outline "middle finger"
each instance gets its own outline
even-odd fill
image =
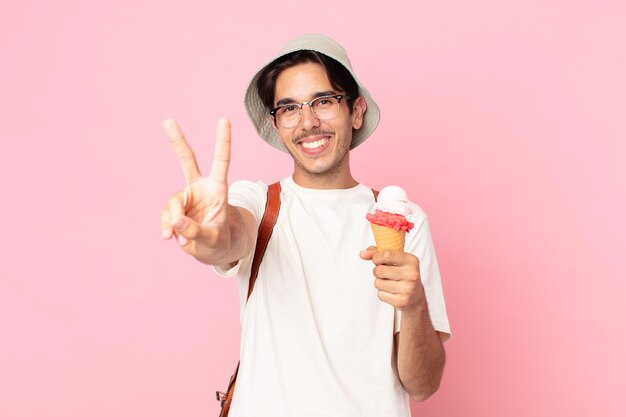
[[[168,119],[163,122],[163,126],[178,157],[180,163],[182,167],[185,178],[188,184],[201,177],[201,173],[196,161],[194,153],[175,120],[171,119]]]

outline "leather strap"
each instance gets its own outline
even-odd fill
[[[253,256],[247,299],[249,299],[254,287],[257,278],[260,265],[267,247],[280,210],[280,191],[281,193],[280,181],[272,184],[268,186],[267,200],[264,214],[259,227],[254,255]],[[232,376],[226,393],[217,392],[217,399],[221,401],[221,408],[220,417],[228,417],[234,393],[240,362],[239,362],[235,371]]]
[[[280,210],[280,190],[281,192],[280,181],[269,185],[265,211],[259,228],[255,251],[252,264],[247,298],[249,299],[255,284],[260,266],[261,261],[263,257],[269,241]]]

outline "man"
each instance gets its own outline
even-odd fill
[[[182,164],[188,186],[169,200],[162,217],[163,238],[175,237],[182,249],[224,276],[236,276],[240,285],[242,334],[240,367],[230,417],[336,416],[410,416],[407,394],[421,402],[438,390],[446,357],[442,343],[450,334],[437,263],[425,212],[412,202],[414,229],[407,236],[406,251],[375,251],[373,237],[364,213],[371,211],[375,198],[370,188],[358,183],[351,175],[349,160],[351,150],[373,133],[379,119],[378,107],[353,72],[344,48],[322,35],[306,35],[296,38],[254,76],[246,92],[246,108],[261,137],[272,146],[290,153],[294,161],[293,175],[281,181],[281,210],[250,299],[246,301],[252,254],[265,205],[268,185],[240,180],[228,188],[227,175],[230,153],[230,125],[225,119],[218,122],[214,161],[209,176],[202,178],[191,149],[173,120],[163,123]]]

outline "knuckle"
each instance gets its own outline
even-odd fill
[[[179,158],[180,162],[184,164],[194,163],[195,161],[195,154],[192,152],[194,151],[189,150],[189,151],[182,153]]]

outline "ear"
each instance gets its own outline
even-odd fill
[[[367,108],[367,104],[362,96],[360,96],[355,99],[353,106],[352,116],[353,122],[353,128],[358,129],[362,126],[364,114]]]
[[[270,122],[274,129],[278,132],[278,128],[277,128],[274,117],[271,115],[269,115]]]

